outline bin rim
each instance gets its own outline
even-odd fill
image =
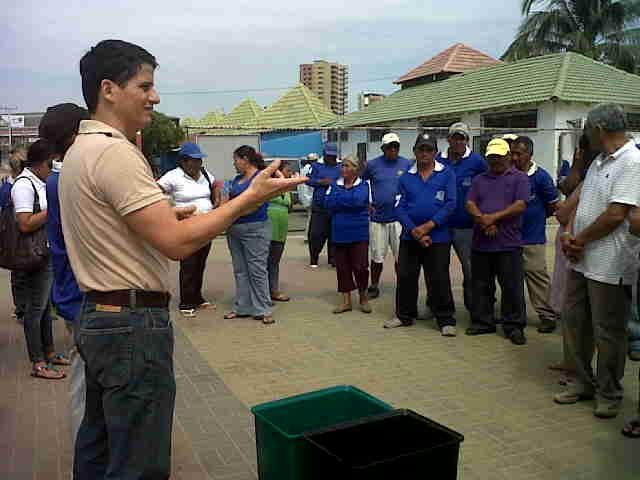
[[[374,415],[364,418],[356,420],[344,422],[336,425],[307,432],[303,434],[304,439],[315,447],[320,449],[338,461],[343,460],[310,437],[352,428],[367,423],[378,422],[390,418],[400,416],[409,416],[417,418],[430,425],[455,437],[439,446],[418,449],[413,452],[403,454],[395,455],[394,458],[400,458],[410,456],[420,452],[448,447],[455,444],[458,445],[464,441],[464,435],[449,428],[410,409],[396,409],[392,411]],[[388,461],[390,459],[382,459],[380,460],[371,462],[367,467]],[[354,468],[364,468],[364,466],[354,466]]]
[[[293,403],[303,400],[320,397],[330,393],[341,391],[353,391],[359,395],[365,397],[370,401],[384,408],[389,409],[389,413],[394,411],[392,406],[371,395],[359,388],[351,385],[339,385],[295,395],[253,406],[250,410],[255,416],[268,424],[280,433],[290,439],[303,437],[307,432],[296,434],[289,434],[269,420],[263,413],[274,408]],[[313,430],[315,431],[324,430],[324,428]],[[337,424],[342,426],[344,422]],[[371,416],[365,417],[370,418]]]

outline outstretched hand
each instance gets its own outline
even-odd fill
[[[180,221],[190,217],[196,214],[197,206],[193,205],[182,207],[174,207],[173,209],[175,214],[178,221]]]
[[[269,200],[286,192],[295,190],[297,186],[305,183],[309,179],[305,176],[287,178],[278,170],[281,160],[275,160],[255,177],[245,192],[251,198],[254,208],[259,205]]]

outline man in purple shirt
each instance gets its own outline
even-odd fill
[[[489,171],[474,178],[467,200],[467,209],[475,221],[472,245],[472,324],[466,331],[467,335],[494,333],[496,329],[494,315],[493,295],[496,277],[502,290],[501,308],[503,328],[506,338],[516,345],[522,345],[527,342],[523,331],[526,325],[526,318],[524,314],[524,278],[522,250],[521,220],[529,198],[529,182],[526,174],[511,166],[510,147],[504,139],[493,139],[487,147],[486,156],[489,166]]]

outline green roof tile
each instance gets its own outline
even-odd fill
[[[640,106],[640,77],[619,70],[575,53],[561,53],[531,58],[515,62],[492,66],[460,74],[445,80],[403,89],[364,109],[350,114],[335,122],[327,123],[326,126],[345,127],[367,125],[381,125],[400,120],[447,115],[548,101],[553,98],[560,100],[591,103],[607,101]]]
[[[258,116],[262,114],[263,108],[252,99],[245,99],[228,114],[225,117],[224,122],[219,126],[240,127],[255,127]]]
[[[259,128],[272,129],[316,128],[325,124],[336,120],[337,116],[320,101],[308,88],[300,84],[287,92],[274,103],[265,110],[258,118],[258,124]]]

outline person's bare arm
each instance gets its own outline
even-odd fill
[[[491,220],[490,224],[493,224],[501,220],[510,218],[521,214],[525,212],[527,205],[525,201],[521,200],[517,200],[512,204],[507,207],[507,208],[500,211],[485,215],[485,217],[488,217],[487,221]]]
[[[575,189],[568,198],[564,201],[559,203],[555,213],[556,218],[561,225],[567,225],[571,220],[574,214],[580,199],[580,194],[582,187],[582,183],[575,188]]]
[[[47,221],[47,210],[45,210],[34,214],[30,212],[17,213],[16,216],[17,221],[20,232],[25,233],[30,233],[35,231],[42,227]]]
[[[605,211],[591,224],[579,233],[576,237],[575,242],[579,245],[583,246],[600,239],[608,235],[616,229],[627,217],[633,206],[619,203],[610,203]]]
[[[167,201],[158,202],[124,216],[125,221],[130,228],[151,245],[170,259],[177,260],[187,258],[205,245],[212,239],[223,232],[238,218],[256,209],[264,202],[307,181],[306,177],[286,179],[277,171],[280,161],[275,161],[258,175],[243,194],[225,203],[215,210],[205,214],[195,216],[179,221]]]
[[[640,206],[632,209],[629,215],[629,221],[630,227],[629,229],[630,233],[636,236],[640,236]]]

